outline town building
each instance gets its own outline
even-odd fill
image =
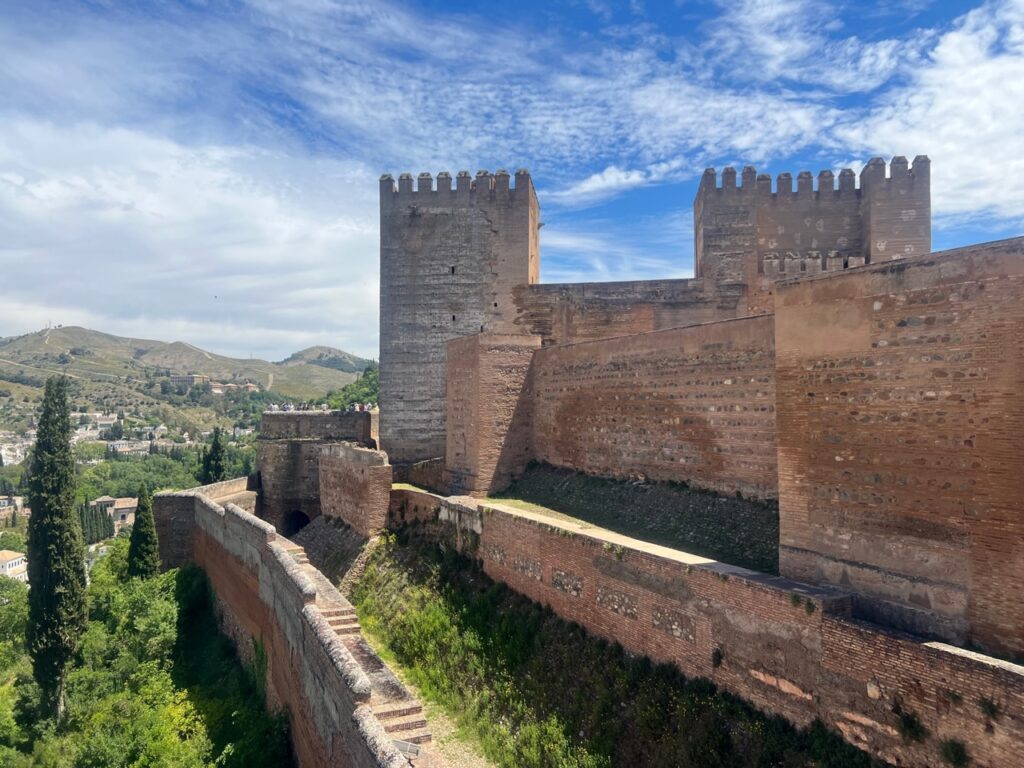
[[[23,553],[5,549],[0,551],[0,576],[4,576],[24,583],[28,583],[27,556]]]

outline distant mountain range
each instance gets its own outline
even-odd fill
[[[184,342],[168,342],[122,337],[72,326],[47,329],[21,336],[0,338],[0,389],[17,390],[11,394],[23,395],[38,388],[39,383],[52,373],[63,372],[82,382],[86,389],[101,387],[107,394],[112,387],[135,390],[142,380],[168,374],[201,374],[222,382],[252,381],[267,390],[295,398],[312,399],[350,383],[372,362],[332,347],[316,346],[300,351],[278,363],[255,359],[237,359],[211,353]]]

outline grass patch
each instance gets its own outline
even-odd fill
[[[389,537],[372,556],[352,595],[364,629],[388,649],[386,657],[401,666],[426,699],[441,705],[479,743],[484,754],[499,765],[519,768],[641,766],[768,768],[779,767],[865,768],[879,764],[820,725],[799,732],[781,718],[763,715],[736,698],[718,691],[710,680],[685,678],[676,668],[627,655],[620,646],[603,641],[489,579],[461,557],[422,543],[402,544]]]
[[[767,573],[778,573],[779,523],[777,505],[739,499],[693,489],[677,483],[634,482],[594,477],[545,465],[534,465],[505,491],[492,499],[528,511],[576,520],[642,540]]]

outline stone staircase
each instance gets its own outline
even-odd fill
[[[290,554],[297,564],[304,566],[311,567],[307,556],[304,549],[300,546],[291,542],[286,542],[284,549]]]
[[[371,709],[387,733],[394,739],[412,744],[422,744],[429,743],[432,737],[428,727],[427,721],[422,712],[422,707],[416,700],[394,701],[375,704],[371,696]]]
[[[283,540],[284,548],[297,564],[305,569],[318,588],[317,604],[321,613],[366,673],[371,683],[370,707],[385,731],[409,757],[412,765],[427,765],[416,758],[418,747],[432,742],[432,736],[421,706],[363,639],[355,609],[335,588],[325,576],[311,564],[304,548],[295,542]]]
[[[325,606],[321,608],[322,615],[327,619],[330,626],[338,635],[345,637],[360,634],[360,629],[355,609],[351,607],[337,606]]]

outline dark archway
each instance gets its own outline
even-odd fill
[[[282,519],[281,528],[280,532],[285,538],[290,538],[304,528],[310,521],[309,517],[303,512],[298,510],[294,510],[285,514]]]

